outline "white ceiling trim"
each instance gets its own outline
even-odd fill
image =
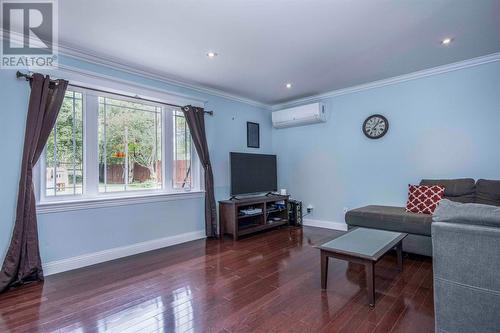
[[[493,62],[500,61],[500,53],[494,53],[492,54],[458,62],[423,70],[394,77],[363,84],[342,89],[336,90],[303,98],[298,99],[283,103],[273,105],[272,108],[273,111],[308,103],[315,102],[322,99],[354,93],[377,88],[426,77],[436,75],[467,68],[481,65]]]
[[[440,66],[394,77],[371,82],[346,88],[335,90],[282,103],[272,105],[266,104],[219,90],[187,83],[172,79],[160,74],[152,72],[149,68],[144,68],[129,64],[120,60],[100,55],[92,54],[86,51],[60,44],[57,46],[60,54],[82,61],[150,79],[167,84],[192,90],[258,107],[263,109],[272,111],[307,103],[315,102],[322,99],[349,94],[382,87],[422,78],[476,66],[493,62],[500,61],[500,52]],[[90,75],[90,72],[71,67],[71,70]],[[22,41],[22,34],[12,33],[18,41]],[[4,31],[0,29],[0,38],[4,39]],[[69,71],[70,66],[58,65]],[[192,96],[182,95],[184,97],[194,99]],[[127,81],[118,79],[114,79],[118,81]]]
[[[103,66],[131,74],[140,76],[148,79],[152,79],[163,83],[193,90],[198,92],[220,97],[231,100],[270,110],[271,109],[271,105],[266,104],[240,96],[228,93],[221,90],[206,87],[199,85],[192,84],[168,78],[167,76],[156,73],[145,67],[129,64],[121,60],[115,59],[111,57],[94,54],[91,54],[85,51],[64,45],[59,44],[59,53],[76,59],[97,65]]]
[[[180,105],[192,105],[200,107],[205,107],[207,100],[190,96],[191,95],[181,94],[162,89],[155,88],[148,85],[138,83],[86,70],[77,67],[65,65],[60,65],[56,68],[51,68],[32,70],[28,68],[29,72],[37,72],[54,76],[56,78],[62,78],[67,80],[71,83],[105,90],[111,93],[119,93],[129,95],[132,97],[140,97],[155,100],[160,103],[164,102],[173,103]]]
[[[192,84],[168,78],[167,76],[156,73],[145,67],[129,64],[121,60],[110,57],[88,52],[78,48],[72,47],[60,43],[56,45],[59,54],[96,65],[105,67],[145,78],[154,80],[163,83],[179,87],[184,88],[211,95],[216,96],[269,110],[273,107],[267,104],[250,99],[225,92],[217,89],[209,88],[199,85]],[[15,32],[10,32],[14,39],[19,43],[23,43],[23,34]],[[0,29],[0,36],[3,41],[5,33],[3,29]],[[63,65],[58,66],[63,68]]]

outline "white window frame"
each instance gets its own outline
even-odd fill
[[[37,203],[46,203],[58,201],[68,201],[83,198],[83,195],[71,195],[73,194],[50,196],[46,196],[46,179],[45,175],[46,165],[46,158],[47,152],[45,147],[35,168],[36,172],[34,172],[34,183],[40,185],[35,189]],[[86,141],[87,129],[86,122],[87,122],[85,109],[86,99],[83,90],[78,88],[76,88],[67,90],[82,93],[82,111],[83,133],[83,169],[82,192],[83,194],[85,192],[87,179],[86,180],[87,160],[85,155],[87,146]]]
[[[192,184],[194,184],[195,189],[197,189],[201,188],[201,186],[199,182],[200,180],[200,168],[201,164],[199,163],[199,159],[192,140],[191,141],[190,149],[191,163],[191,180]],[[175,122],[173,118],[173,113],[171,116],[172,121],[170,121],[172,127],[171,129],[173,134],[175,135],[173,127],[174,122]],[[173,150],[175,149],[172,149],[172,158],[169,159],[170,163],[174,162],[173,161]],[[174,147],[174,143],[172,140],[172,146],[170,147]],[[173,170],[173,166],[171,166],[169,170]],[[175,189],[178,191],[182,191],[182,189]],[[173,178],[171,181],[173,187]],[[172,177],[173,175],[174,174],[169,175]],[[172,139],[173,141],[173,137],[172,135]]]
[[[82,93],[83,101],[83,155],[83,190],[81,195],[69,195],[47,196],[45,186],[45,149],[34,171],[37,205],[37,213],[47,213],[81,209],[115,206],[203,197],[204,189],[200,161],[194,149],[191,155],[193,187],[188,190],[184,189],[174,189],[172,180],[173,172],[173,146],[172,109],[162,103],[182,105],[190,105],[204,107],[204,101],[172,94],[146,86],[134,84],[127,81],[99,76],[93,73],[81,71],[70,71],[63,69],[46,73],[54,76],[67,78],[71,83],[95,89],[105,90],[110,93],[103,93],[71,86],[67,89]],[[99,180],[98,149],[98,124],[99,96],[126,100],[162,107],[162,189],[125,191],[104,193],[98,191]],[[138,100],[135,96],[157,101],[158,103]],[[130,97],[117,96],[114,93],[130,96]]]

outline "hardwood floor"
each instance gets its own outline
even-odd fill
[[[267,232],[235,242],[228,239],[195,241],[48,277],[44,283],[32,284],[0,295],[0,332],[243,332],[434,332],[432,276],[432,263],[430,258],[415,256],[405,257],[403,273],[398,273],[395,255],[389,254],[376,265],[376,305],[373,309],[369,307],[363,266],[330,258],[328,290],[320,291],[320,252],[312,246],[334,238],[342,233],[337,231],[308,227],[302,229],[286,228]]]

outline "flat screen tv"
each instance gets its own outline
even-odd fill
[[[277,191],[277,162],[276,155],[252,154],[231,152],[230,155],[231,179],[231,195],[251,194]]]

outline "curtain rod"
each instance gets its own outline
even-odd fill
[[[134,96],[123,94],[108,91],[79,85],[71,84],[67,84],[70,86],[74,87],[93,91],[98,92],[107,93],[123,97],[132,98],[144,101],[149,102],[160,104],[173,107],[177,107],[181,108],[184,106],[180,105],[172,104],[153,100],[144,98],[138,96]],[[32,79],[32,75],[30,74],[23,73],[17,70],[16,74],[16,78],[23,78],[27,81],[30,81]],[[204,111],[204,113],[213,116],[213,111]],[[51,83],[54,82],[55,84],[55,81],[51,79]]]

